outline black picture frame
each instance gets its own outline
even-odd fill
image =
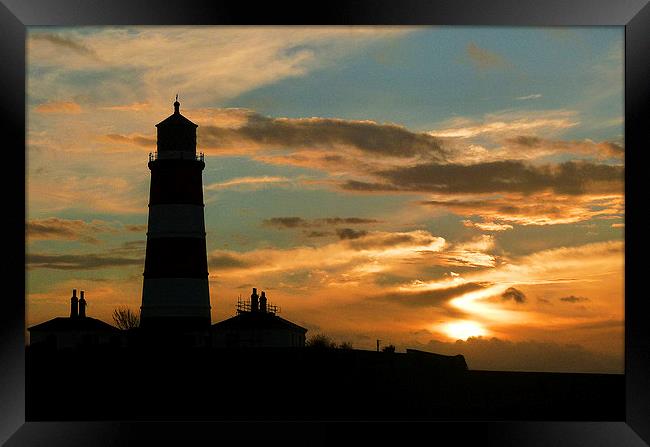
[[[650,7],[647,0],[432,0],[384,0],[309,2],[298,5],[292,3],[194,0],[153,2],[144,0],[0,0],[1,87],[0,106],[3,123],[3,162],[2,189],[11,203],[4,220],[5,236],[2,277],[11,286],[4,289],[0,314],[0,441],[9,446],[36,445],[148,445],[152,442],[174,445],[196,445],[201,438],[216,440],[237,435],[239,443],[265,442],[269,437],[299,444],[364,442],[411,443],[421,436],[432,441],[451,436],[455,445],[543,446],[640,446],[650,443],[650,326],[645,321],[649,316],[647,298],[642,292],[645,240],[641,210],[643,195],[641,180],[642,159],[650,123],[647,112],[650,101]],[[625,354],[626,412],[624,421],[592,422],[529,421],[525,422],[440,422],[400,423],[399,428],[386,422],[368,423],[275,423],[272,428],[266,425],[249,430],[240,423],[210,422],[25,422],[25,272],[20,264],[25,257],[24,233],[25,199],[25,47],[26,27],[38,25],[163,25],[167,24],[283,24],[361,24],[550,26],[616,25],[625,27],[625,131],[626,155],[625,192],[626,196],[625,260]]]

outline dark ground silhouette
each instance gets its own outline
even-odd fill
[[[464,361],[448,360],[433,355],[379,352],[358,350],[303,348],[261,349],[189,349],[111,348],[70,351],[55,351],[28,348],[26,359],[26,417],[27,421],[50,420],[422,420],[624,420],[624,375],[599,374],[499,372],[466,370]]]

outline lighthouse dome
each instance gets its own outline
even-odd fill
[[[157,148],[158,152],[190,152],[196,155],[196,130],[198,125],[189,120],[180,113],[180,104],[177,99],[174,103],[174,113],[167,118],[156,125],[157,129]]]

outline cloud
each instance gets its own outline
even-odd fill
[[[597,143],[590,140],[575,141],[567,140],[557,140],[547,139],[535,136],[525,135],[520,135],[508,138],[504,141],[510,150],[502,151],[502,156],[512,155],[522,151],[523,148],[531,157],[538,157],[559,153],[570,154],[578,154],[589,155],[599,159],[608,158],[615,158],[622,159],[625,153],[623,146],[615,142],[604,141]]]
[[[96,59],[97,55],[95,51],[78,40],[58,34],[46,33],[30,33],[30,38],[36,41],[41,41],[46,42],[57,47],[73,51],[75,53]]]
[[[511,300],[517,303],[523,303],[526,301],[526,297],[524,293],[514,287],[510,287],[501,294],[501,298],[505,301]]]
[[[625,224],[623,223],[615,223],[611,225],[611,228],[624,228],[625,226]]]
[[[245,252],[239,252],[224,250],[215,250],[209,254],[209,265],[216,276],[233,275],[254,275],[275,272],[288,272],[307,271],[317,269],[329,276],[333,280],[357,278],[393,269],[398,269],[410,266],[403,263],[411,259],[417,260],[442,250],[446,241],[421,229],[409,232],[369,232],[354,239],[346,238],[317,247],[303,246],[288,248],[263,248]]]
[[[516,97],[517,100],[523,100],[538,99],[542,97],[542,94],[532,94],[528,95]]]
[[[90,175],[80,175],[76,172],[64,171],[68,175],[50,176],[44,176],[37,179],[30,178],[27,187],[28,207],[33,210],[38,210],[42,213],[61,213],[67,210],[79,210],[85,213],[146,214],[147,210],[147,189],[148,179],[140,173],[135,177],[126,174],[122,177],[111,177],[112,172],[100,176]]]
[[[599,282],[601,278],[613,275],[619,276],[623,274],[624,245],[623,241],[607,241],[593,243],[572,247],[561,247],[536,252],[532,254],[517,258],[498,266],[498,268],[466,275],[466,280],[477,281],[489,281],[493,283],[531,285]]]
[[[519,135],[523,133],[542,133],[547,136],[559,133],[580,125],[577,112],[570,110],[560,109],[558,110],[539,110],[527,111],[507,110],[484,115],[482,119],[474,119],[463,117],[457,117],[439,124],[437,129],[429,131],[427,134],[441,138],[456,138],[465,139],[473,137],[480,137],[503,138],[509,136]]]
[[[123,105],[119,105],[102,107],[103,110],[115,111],[132,112],[137,112],[151,109],[151,105],[147,102],[134,102],[134,103]]]
[[[39,113],[52,114],[78,114],[82,112],[81,106],[75,102],[71,101],[54,101],[40,104],[36,106],[34,110]]]
[[[317,219],[321,222],[328,225],[349,224],[372,224],[382,222],[375,219],[352,217],[343,218],[339,217],[331,217],[329,218]]]
[[[474,222],[470,220],[463,220],[462,222],[465,227],[476,228],[483,231],[496,232],[504,231],[513,229],[513,226],[508,224],[503,224],[492,222]]]
[[[180,92],[185,96],[207,104],[223,102],[249,91],[284,79],[303,76],[314,70],[336,64],[344,57],[355,54],[374,42],[398,38],[408,33],[409,29],[402,27],[288,27],[278,26],[259,29],[244,26],[222,27],[216,33],[214,27],[181,27],[171,30],[167,27],[149,26],[145,27],[108,27],[90,32],[75,29],[63,30],[55,34],[35,29],[29,32],[27,41],[30,66],[54,68],[58,73],[76,73],[74,80],[78,82],[79,76],[89,78],[96,73],[116,73],[101,79],[92,93],[107,102],[113,99],[106,93],[112,90],[123,92],[123,97],[136,102],[149,102],[154,110],[169,106],[169,92]],[[75,85],[63,86],[60,77],[36,77],[35,89],[44,90],[56,83],[55,89],[75,88]],[[130,83],[125,83],[120,70],[134,73],[137,89]]]
[[[618,166],[572,161],[562,163],[537,166],[515,161],[498,161],[465,165],[429,163],[408,167],[400,167],[374,173],[384,182],[380,183],[371,183],[352,181],[344,182],[343,189],[355,191],[410,191],[452,194],[465,193],[519,193],[528,194],[550,190],[557,194],[578,195],[588,193],[609,192],[614,188],[621,191],[623,187],[624,167]]]
[[[222,182],[214,183],[205,186],[205,190],[217,190],[226,189],[243,186],[250,187],[258,187],[270,184],[285,184],[291,182],[290,178],[279,176],[262,176],[258,177],[241,177]]]
[[[109,142],[115,142],[140,146],[147,147],[156,147],[156,138],[141,136],[143,135],[129,135],[131,136],[116,134],[108,134],[104,136]]]
[[[332,235],[333,234],[329,232],[317,231],[308,231],[310,232],[306,232],[305,235],[310,238],[317,238],[324,237]]]
[[[482,235],[468,241],[451,244],[445,251],[438,256],[447,265],[469,267],[494,267],[496,264],[496,258],[488,252],[494,248],[494,237],[491,235]]]
[[[506,68],[512,65],[502,55],[480,47],[473,42],[470,42],[466,48],[466,53],[471,63],[481,70],[502,68]]]
[[[571,303],[576,303],[581,302],[590,301],[589,298],[578,296],[570,295],[572,296],[568,296],[564,297],[558,299],[561,301]]]
[[[362,230],[356,230],[349,228],[343,228],[341,229],[337,229],[336,232],[337,236],[341,239],[357,239],[367,235],[369,232]]]
[[[144,262],[143,258],[133,258],[114,256],[109,256],[102,254],[66,254],[62,255],[42,254],[37,253],[33,254],[27,253],[27,265],[29,270],[40,269],[47,269],[79,271],[118,267],[139,265],[143,266]]]
[[[44,219],[31,219],[26,224],[26,230],[28,239],[35,240],[68,240],[96,244],[100,241],[94,236],[99,233],[115,231],[115,228],[111,226],[106,222],[99,220],[94,220],[90,222],[86,222],[82,220],[74,220],[52,217]]]
[[[375,156],[400,158],[423,157],[430,159],[443,159],[444,151],[438,139],[428,134],[409,131],[405,127],[394,124],[380,124],[373,121],[360,121],[329,118],[270,118],[248,110],[234,109],[229,112],[237,116],[237,120],[231,120],[226,128],[210,124],[207,118],[199,128],[199,142],[214,154],[226,150],[243,150],[254,151],[280,149],[303,149],[327,151],[345,149],[350,149]],[[327,153],[325,162],[335,163],[341,160],[340,155],[333,157]],[[216,117],[219,121],[223,119],[221,114],[217,113]],[[236,126],[230,124],[239,121]]]
[[[217,252],[210,255],[209,259],[209,263],[210,267],[221,270],[236,269],[246,268],[255,264],[253,261],[244,259],[244,257],[233,254],[222,252]]]
[[[306,228],[319,227],[346,224],[344,225],[367,224],[379,223],[381,221],[373,219],[354,217],[337,217],[321,218],[309,220],[294,216],[290,217],[276,217],[263,220],[263,226],[282,228]]]
[[[263,225],[271,227],[284,228],[288,228],[307,227],[311,224],[306,220],[302,218],[298,217],[276,217],[263,220]]]
[[[436,252],[441,250],[445,244],[445,239],[431,235],[428,231],[416,230],[409,232],[372,232],[362,237],[349,242],[349,246],[355,250],[363,251],[368,250],[384,249],[404,247],[422,252],[429,250]]]
[[[443,208],[462,215],[480,215],[485,221],[500,221],[522,225],[551,225],[575,223],[592,219],[620,217],[624,212],[624,202],[622,194],[618,195],[584,195],[580,196],[560,195],[549,192],[530,195],[518,194],[508,194],[497,196],[482,195],[474,198],[448,198],[439,194],[436,199],[419,202],[424,205]]]
[[[440,288],[428,290],[406,292],[408,291],[391,292],[378,296],[368,298],[368,300],[375,301],[383,301],[410,307],[444,307],[448,301],[469,292],[479,290],[486,286],[482,283],[469,282],[464,284],[456,285],[452,283],[446,288]]]
[[[145,224],[136,224],[134,225],[126,225],[124,226],[127,231],[132,232],[141,233],[147,230],[147,225]]]

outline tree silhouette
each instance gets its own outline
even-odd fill
[[[395,352],[395,346],[391,344],[392,345],[388,345],[382,348],[382,352],[393,353]]]
[[[348,350],[352,350],[353,348],[352,343],[348,341],[344,341],[346,342],[342,342],[338,347],[339,349]]]
[[[112,316],[115,323],[118,328],[124,330],[135,328],[139,326],[140,319],[139,315],[127,307],[124,306],[114,309]]]
[[[336,343],[329,337],[323,334],[316,334],[308,339],[305,343],[307,347],[321,349],[331,349],[336,348]]]

